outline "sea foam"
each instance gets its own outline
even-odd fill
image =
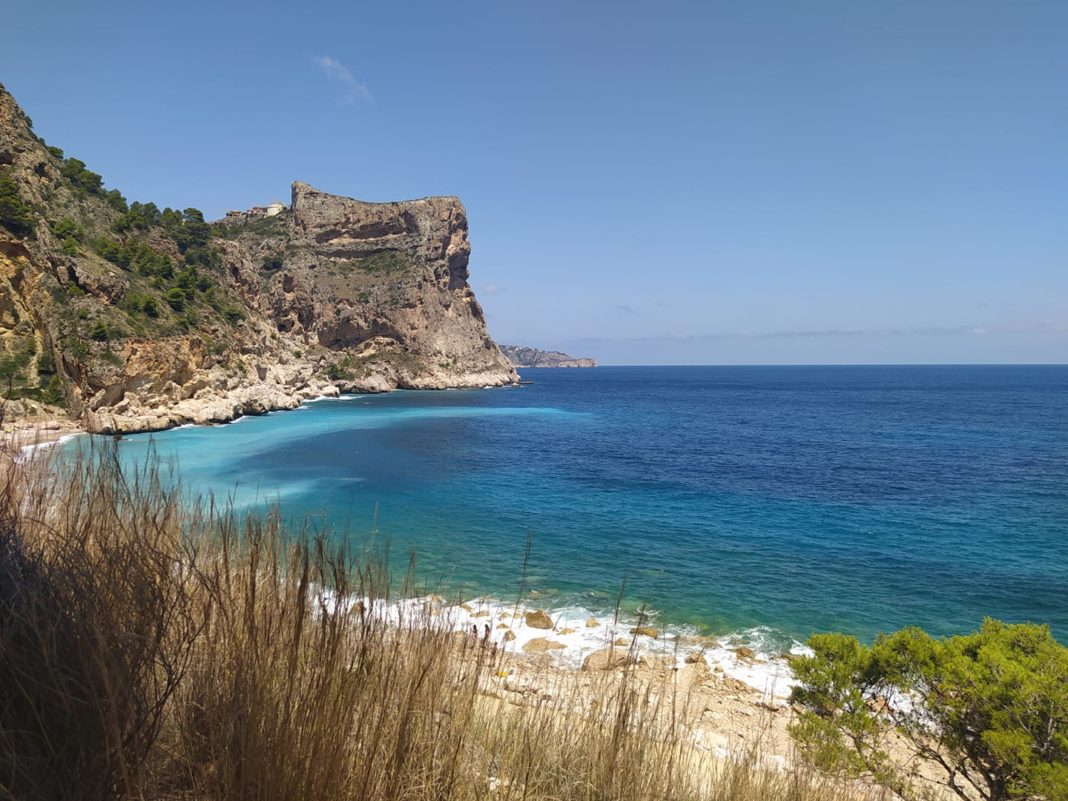
[[[357,599],[370,614],[380,615],[390,625],[403,625],[431,617],[450,630],[470,633],[495,644],[507,653],[522,654],[528,644],[537,639],[546,639],[564,646],[543,652],[560,667],[580,669],[586,657],[595,652],[615,645],[632,649],[638,656],[662,660],[666,664],[681,667],[696,654],[714,671],[734,679],[761,693],[767,702],[783,706],[797,682],[785,657],[769,645],[774,639],[770,630],[762,627],[733,633],[719,638],[703,636],[690,627],[668,627],[655,638],[633,631],[639,627],[656,626],[655,616],[636,618],[595,611],[576,605],[544,609],[554,626],[551,630],[527,624],[527,614],[543,610],[526,604],[511,603],[488,597],[477,598],[461,603],[452,602],[433,594],[420,597],[385,602],[365,598]],[[793,654],[808,653],[807,647],[795,642],[788,653]]]

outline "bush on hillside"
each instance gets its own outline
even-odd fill
[[[98,174],[87,169],[86,163],[79,159],[71,157],[64,160],[60,171],[63,177],[67,179],[73,186],[77,190],[95,194],[102,193],[102,177]]]
[[[23,201],[19,195],[17,183],[7,170],[0,169],[0,224],[17,236],[30,236],[34,230],[33,208]]]
[[[802,751],[820,767],[849,774],[869,773],[905,798],[917,797],[919,779],[902,772],[891,760],[888,749],[891,739],[905,745],[915,758],[943,770],[949,787],[961,799],[1068,798],[1068,650],[1054,639],[1047,626],[1024,624],[1010,625],[987,618],[978,632],[939,640],[914,627],[879,637],[870,648],[843,634],[818,634],[809,641],[814,654],[794,661],[793,667],[800,682],[792,697],[806,709],[791,730]]]

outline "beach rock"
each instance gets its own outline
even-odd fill
[[[627,647],[632,643],[629,639],[620,637],[616,639],[613,644],[616,646],[620,646]]]
[[[542,610],[536,610],[534,611],[525,613],[525,619],[526,625],[532,628],[550,630],[553,628],[553,620]]]
[[[572,634],[576,631],[574,628],[567,628],[559,629],[558,634],[562,636]]]
[[[705,663],[705,660],[703,652],[698,651],[694,651],[689,653],[685,656],[684,661],[687,664]]]
[[[630,629],[630,633],[633,635],[642,636],[647,636],[655,639],[660,635],[656,628],[645,626],[638,626]]]
[[[584,658],[582,666],[582,671],[597,671],[614,669],[630,665],[636,664],[636,658],[627,651],[615,648],[606,648],[591,653]]]
[[[678,670],[676,675],[677,687],[682,690],[687,691],[699,686],[711,677],[711,673],[706,664],[704,662],[687,664]]]
[[[596,628],[600,626],[600,622],[595,618],[590,617],[586,621],[585,626],[588,628]]]
[[[503,636],[503,641],[508,642],[513,641],[517,638],[514,632],[508,629]]]
[[[735,654],[741,659],[751,661],[755,659],[756,655],[753,649],[746,646],[743,646],[732,649]]]
[[[566,648],[564,644],[544,638],[534,638],[523,645],[522,649],[524,653],[543,653],[554,650],[558,650]]]
[[[510,629],[509,625],[502,622],[501,622],[497,624],[496,628],[499,629]]]
[[[728,675],[723,675],[721,681],[724,687],[729,690],[734,692],[746,694],[754,692],[754,690],[747,684],[735,678]]]

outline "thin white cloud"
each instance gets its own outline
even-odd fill
[[[951,337],[955,336],[978,337],[1019,334],[1061,337],[1068,333],[1068,323],[1052,320],[1045,321],[992,323],[945,327],[940,326],[872,329],[833,329],[787,330],[764,332],[746,332],[732,331],[685,335],[660,335],[633,337],[582,337],[569,341],[582,344],[593,344],[611,342],[642,343],[650,344],[718,342],[730,340],[776,340],[833,339],[862,339],[912,337]]]
[[[340,85],[343,89],[345,102],[351,103],[357,100],[371,100],[371,96],[367,87],[356,79],[348,67],[336,59],[326,55],[313,58],[314,65],[330,80]]]

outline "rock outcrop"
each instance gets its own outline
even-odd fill
[[[469,240],[466,212],[457,197],[439,197],[392,203],[368,203],[324,193],[302,183],[293,183],[291,208],[228,216],[227,220],[208,224],[196,209],[161,211],[152,204],[129,204],[82,163],[41,141],[12,97],[0,85],[0,379],[6,379],[6,394],[27,404],[65,409],[70,418],[93,431],[155,430],[189,422],[223,422],[241,415],[295,407],[310,397],[350,392],[508,385],[519,380],[514,369],[489,336],[482,310],[468,283]]]
[[[501,351],[515,367],[524,368],[550,367],[557,368],[592,368],[597,366],[595,360],[591,358],[577,358],[558,351],[545,351],[534,348],[512,345],[501,345]]]

